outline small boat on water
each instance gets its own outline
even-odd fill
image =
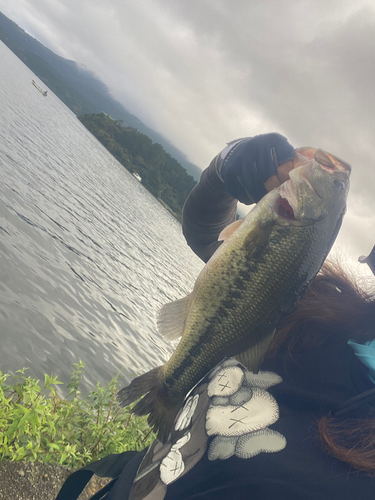
[[[47,91],[42,89],[42,88],[38,86],[34,80],[32,80],[32,83],[37,90],[44,96],[47,96]]]
[[[138,173],[134,172],[132,173],[135,178],[140,182],[142,181],[142,179],[140,175]]]

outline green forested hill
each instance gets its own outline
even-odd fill
[[[182,209],[185,199],[195,184],[193,177],[187,174],[186,170],[158,143],[154,143],[150,138],[133,128],[124,126],[121,120],[115,120],[103,113],[98,114],[88,114],[77,117],[115,157],[121,163],[130,171],[138,173],[142,178],[142,184],[160,201],[167,205],[177,219],[181,220]]]
[[[59,56],[29,35],[15,23],[0,12],[0,40],[8,46],[38,77],[51,90],[77,115],[104,112],[145,134],[155,142],[161,144],[163,148],[181,164],[194,179],[199,179],[201,171],[198,167],[187,160],[186,156],[161,135],[147,126],[112,97],[106,85],[97,78],[94,74],[75,62]]]

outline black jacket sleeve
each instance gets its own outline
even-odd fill
[[[217,240],[220,233],[224,228],[236,219],[236,214],[237,200],[229,194],[219,174],[221,163],[223,161],[219,153],[212,161],[208,168],[203,172],[200,180],[190,193],[184,205],[182,226],[183,232],[188,244],[195,253],[206,263],[221,243]]]

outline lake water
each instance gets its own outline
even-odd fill
[[[82,359],[86,365],[84,390],[99,382],[106,383],[123,367],[122,384],[127,380],[126,375],[148,370],[165,362],[172,348],[163,342],[156,329],[155,316],[162,305],[189,293],[203,264],[187,246],[181,232],[181,226],[144,188],[125,168],[121,166],[83,126],[69,109],[51,91],[46,98],[31,84],[32,78],[45,90],[45,85],[0,41],[0,371],[12,372],[24,366],[30,367],[29,374],[40,378],[45,373],[55,373],[64,383],[68,380],[72,362]]]

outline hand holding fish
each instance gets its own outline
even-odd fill
[[[239,140],[229,144],[230,150],[222,163],[220,171],[221,177],[229,193],[236,199],[245,204],[257,203],[266,193],[275,188],[288,179],[289,175],[289,171],[293,168],[294,150],[293,146],[289,143],[285,137],[277,133],[270,133],[256,136],[250,139]]]

